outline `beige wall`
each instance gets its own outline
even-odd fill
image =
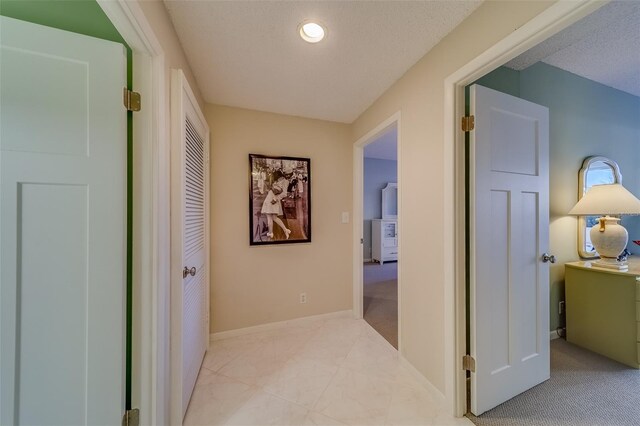
[[[167,130],[169,127],[169,112],[171,69],[182,69],[197,99],[201,109],[204,109],[204,102],[190,67],[185,56],[174,28],[164,4],[161,0],[145,0],[137,2],[141,8],[163,49],[165,57],[166,103]]]
[[[444,194],[443,167],[444,79],[455,71],[554,3],[538,1],[498,2],[491,1],[484,4],[426,55],[366,111],[353,124],[354,140],[364,135],[394,113],[401,110],[400,168],[399,175],[401,190],[401,259],[399,264],[401,280],[401,337],[403,355],[440,391],[445,391],[444,370],[444,305],[443,230],[437,225],[443,222],[443,206]]]
[[[211,328],[212,333],[317,314],[352,309],[352,265],[351,246],[352,224],[341,224],[341,212],[352,210],[352,151],[350,126],[343,124],[207,104],[204,112],[211,131]],[[312,243],[265,246],[249,246],[248,192],[249,182],[248,153],[305,157],[311,158],[312,230]],[[299,304],[300,292],[307,292],[307,304]]]

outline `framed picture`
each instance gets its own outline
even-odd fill
[[[311,174],[309,158],[286,157],[281,156],[277,157],[254,154],[249,154],[250,185],[249,190],[250,245],[259,245],[301,243],[311,242]]]

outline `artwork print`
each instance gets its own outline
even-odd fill
[[[310,159],[306,158],[286,157],[276,157],[253,154],[249,154],[250,170],[249,206],[250,212],[250,245],[257,245],[303,243],[311,241],[311,228]]]

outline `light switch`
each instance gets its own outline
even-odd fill
[[[349,212],[342,212],[342,223],[345,224],[349,223]]]

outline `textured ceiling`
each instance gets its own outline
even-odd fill
[[[388,160],[397,161],[397,126],[393,126],[373,141],[364,147],[364,157],[369,158]]]
[[[640,97],[640,1],[614,1],[604,6],[585,18],[555,35],[509,62],[506,66],[513,69],[522,70],[540,61],[605,85]]]
[[[306,117],[351,123],[387,89],[447,34],[468,16],[482,1],[207,1],[165,0],[165,4],[203,96],[207,102]],[[307,19],[319,20],[327,27],[326,40],[312,45],[303,41],[297,33],[298,24]]]

